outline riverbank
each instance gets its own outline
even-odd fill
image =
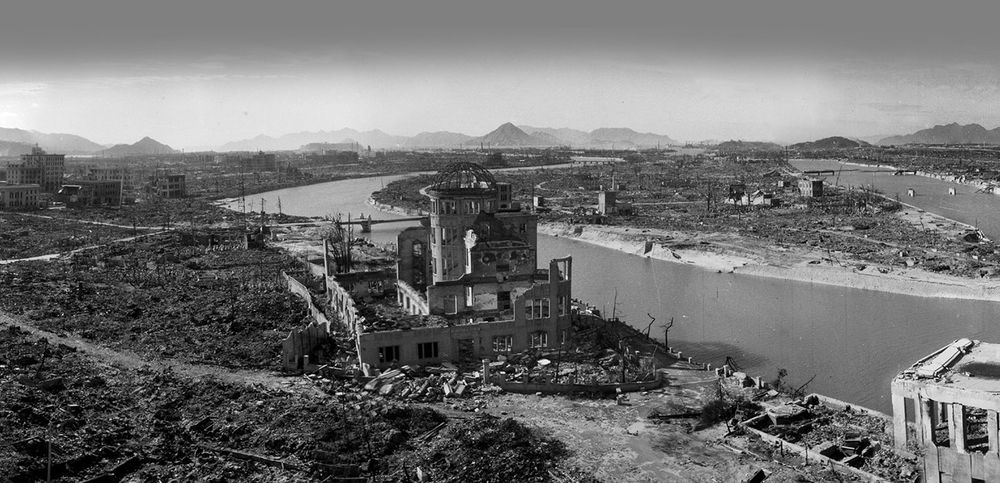
[[[538,234],[572,239],[634,255],[676,263],[689,264],[706,270],[837,286],[914,296],[993,301],[1000,301],[1000,281],[970,279],[944,275],[914,267],[881,265],[851,258],[844,254],[811,247],[788,247],[771,245],[765,241],[724,233],[699,233],[602,225],[578,225],[559,223],[539,223]],[[908,208],[899,213],[900,218],[910,223],[942,232],[945,236],[955,237],[971,228],[967,225],[905,204]],[[368,203],[378,210],[402,216],[426,216],[424,211],[396,207],[370,199]]]
[[[543,223],[538,226],[538,234],[572,239],[631,254],[676,263],[688,264],[707,270],[838,286],[915,296],[994,301],[1000,301],[1000,282],[992,280],[976,280],[953,277],[911,267],[877,265],[845,257],[841,254],[808,247],[777,247],[758,240],[723,233],[691,233],[660,230],[641,230],[619,226],[581,225]],[[934,215],[913,211],[903,215],[915,219],[942,219]]]

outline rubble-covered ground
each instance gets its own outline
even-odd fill
[[[920,466],[915,455],[902,455],[895,450],[891,432],[892,424],[890,420],[849,406],[840,407],[825,403],[814,395],[793,398],[787,395],[754,387],[740,372],[724,381],[725,397],[730,400],[759,401],[760,404],[744,405],[737,419],[747,423],[750,427],[819,453],[848,465],[890,481],[918,481],[920,474]],[[790,461],[797,459],[804,464],[802,458],[788,455],[767,443],[755,439],[750,435],[750,444],[755,451],[768,454],[777,460]]]
[[[172,232],[136,241],[124,242],[52,262],[24,262],[0,266],[0,310],[27,317],[38,327],[56,332],[71,333],[112,348],[131,350],[150,358],[170,357],[185,361],[237,368],[278,368],[281,342],[291,329],[302,326],[306,314],[304,302],[288,291],[279,271],[296,270],[302,265],[293,258],[275,249],[214,249],[182,243],[183,233]]]
[[[330,476],[362,476],[377,481],[416,481],[418,469],[426,481],[552,481],[552,474],[579,474],[571,468],[557,468],[558,461],[567,453],[566,447],[509,418],[459,414],[448,415],[433,409],[360,396],[339,401],[307,391],[292,391],[269,385],[225,382],[213,377],[196,378],[166,368],[107,360],[9,325],[0,324],[0,433],[0,481],[45,481],[50,453],[53,481],[83,481],[106,474],[128,481],[319,481]]]
[[[65,252],[88,246],[97,245],[132,236],[136,233],[126,228],[95,224],[81,223],[76,221],[7,212],[0,212],[0,260],[18,259]]]
[[[123,204],[122,206],[102,206],[74,208],[70,207],[60,210],[40,211],[36,213],[67,220],[84,220],[121,225],[127,227],[155,227],[163,229],[169,228],[214,225],[243,225],[244,215],[227,209],[206,198],[196,197],[175,199],[157,199],[144,202]],[[262,218],[267,224],[306,222],[311,221],[311,218],[278,213],[275,207]],[[260,207],[247,206],[246,222],[250,225],[261,223]]]

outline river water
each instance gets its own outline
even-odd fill
[[[682,264],[650,259],[559,237],[539,236],[539,262],[569,254],[574,257],[574,296],[589,302],[611,315],[617,290],[616,314],[637,328],[645,329],[651,315],[656,318],[652,334],[661,338],[664,332],[657,326],[673,317],[675,323],[669,333],[669,344],[697,360],[720,366],[729,355],[749,373],[773,380],[779,368],[788,370],[787,382],[799,386],[814,377],[807,389],[879,410],[890,412],[889,383],[896,373],[926,354],[960,337],[1000,342],[1000,303],[910,296],[739,274],[721,273]],[[279,196],[285,213],[307,216],[320,216],[342,213],[373,215],[377,220],[396,217],[375,210],[366,202],[370,194],[399,176],[346,180],[274,191],[246,198],[259,209],[259,198],[266,198],[268,207],[274,207]],[[875,174],[887,178],[906,178],[900,182],[930,193],[947,190],[950,182]],[[393,242],[396,233],[411,223],[375,225],[371,238],[377,242]],[[863,182],[871,173],[845,171],[840,182]],[[925,209],[935,212],[933,196],[917,197]],[[985,226],[988,218],[984,216],[979,223]]]

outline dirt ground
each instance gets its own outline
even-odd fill
[[[853,481],[844,471],[835,474],[824,468],[807,467],[802,460],[778,462],[760,453],[753,440],[743,435],[728,434],[727,426],[721,423],[695,431],[697,416],[660,422],[648,417],[651,413],[677,414],[700,409],[715,389],[715,377],[704,371],[677,367],[669,369],[671,385],[659,390],[630,394],[626,405],[618,405],[614,399],[587,399],[553,396],[505,394],[490,400],[485,411],[498,416],[511,416],[564,442],[574,451],[566,462],[593,474],[602,481],[627,482],[740,482],[759,468],[769,475],[766,481],[788,481],[832,482]]]

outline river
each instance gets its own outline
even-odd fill
[[[960,337],[1000,342],[1000,303],[910,296],[740,274],[723,273],[628,254],[565,238],[539,236],[539,262],[569,254],[574,255],[574,296],[594,304],[610,316],[617,289],[617,314],[636,328],[645,329],[651,313],[656,319],[652,334],[660,339],[664,333],[658,326],[673,317],[675,322],[669,333],[669,343],[699,361],[719,366],[729,355],[749,373],[773,379],[781,367],[788,371],[787,382],[797,386],[816,376],[807,389],[883,411],[890,412],[889,383],[896,373],[926,354]],[[400,176],[347,180],[279,190],[249,197],[247,201],[265,198],[272,207],[280,195],[284,212],[304,216],[320,216],[338,213],[363,214],[385,219],[395,216],[375,211],[366,201],[371,193]],[[377,242],[394,241],[394,235],[408,224],[376,225],[370,237]],[[906,178],[905,182],[921,181],[922,190],[947,192],[948,182],[884,175],[889,178]],[[930,212],[934,197],[918,198]],[[861,179],[872,174],[862,172],[855,174]],[[840,182],[849,181],[845,170]]]

